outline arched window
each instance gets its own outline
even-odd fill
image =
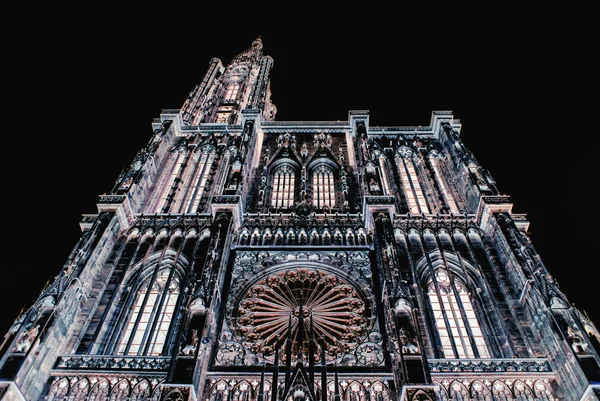
[[[205,188],[207,187],[211,172],[211,167],[214,161],[215,156],[212,147],[205,147],[202,152],[196,155],[196,164],[194,168],[194,174],[189,180],[192,184],[189,195],[186,193],[188,200],[184,212],[187,213],[196,213],[201,202],[202,197],[205,196]]]
[[[239,90],[240,86],[238,82],[230,82],[228,86],[224,97],[224,101],[227,102],[235,101],[237,97]]]
[[[406,147],[400,147],[396,154],[396,161],[401,181],[402,189],[408,203],[410,213],[415,214],[430,213],[430,211],[417,174],[415,163],[418,157],[413,151]]]
[[[285,209],[293,207],[295,178],[295,171],[290,165],[283,165],[275,170],[273,177],[273,182],[271,204],[272,207]]]
[[[334,176],[332,170],[325,165],[320,165],[313,171],[313,204],[317,209],[330,208],[334,207],[335,203],[335,197]]]
[[[188,150],[186,146],[180,146],[171,150],[171,153],[166,161],[164,173],[161,174],[161,178],[153,192],[153,198],[150,204],[151,206],[149,212],[154,213],[167,213],[171,203],[173,189],[178,183],[180,174],[185,167],[185,161],[187,157]]]
[[[481,329],[477,320],[469,294],[466,288],[461,282],[456,280],[451,284],[447,271],[438,268],[435,279],[437,283],[429,282],[428,293],[433,314],[442,346],[442,350],[445,358],[475,358],[475,349],[479,352],[478,358],[489,358],[489,353],[486,346]]]
[[[173,273],[172,269],[162,269],[154,280],[148,278],[137,288],[124,331],[117,347],[117,353],[125,355],[161,355],[166,339],[168,330],[173,317],[176,301],[180,291],[178,278]]]

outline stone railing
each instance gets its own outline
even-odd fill
[[[168,372],[171,357],[134,356],[92,355],[64,355],[59,357],[54,368],[56,370],[99,370],[134,371]]]
[[[119,204],[123,202],[127,196],[123,195],[100,195],[98,199],[98,203],[101,204]]]
[[[467,373],[523,373],[527,374],[536,373],[551,373],[552,371],[549,363],[547,359],[535,358],[520,358],[516,359],[429,359],[428,363],[432,375],[458,372]]]
[[[306,227],[311,227],[321,228],[325,227],[356,228],[364,227],[364,220],[361,214],[313,214],[303,216],[293,213],[282,213],[274,214],[268,213],[264,214],[258,213],[247,213],[243,215],[243,225],[249,227],[271,228]]]
[[[438,229],[443,228],[449,231],[453,230],[454,228],[467,229],[471,227],[476,227],[476,215],[455,215],[451,214],[435,215],[413,215],[409,214],[403,215],[398,214],[394,216],[393,223],[394,228],[398,228],[405,231],[412,228],[419,230],[428,228],[431,229]]]
[[[376,196],[370,195],[372,196],[366,196],[364,201],[368,204],[386,205],[388,204],[392,205],[396,202],[395,201],[394,197],[390,196]]]
[[[240,200],[240,196],[236,195],[220,195],[218,196],[213,196],[212,199],[212,203],[215,204],[237,204]]]
[[[180,109],[162,109],[161,112],[161,114],[178,114],[180,111]]]
[[[483,195],[482,198],[487,204],[499,204],[510,203],[510,196],[506,195]]]
[[[289,126],[287,127],[301,126],[305,127],[309,126],[316,127],[323,126],[327,126],[344,127],[348,125],[348,121],[265,121],[261,123],[264,128],[277,127],[282,127]]]

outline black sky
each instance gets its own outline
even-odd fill
[[[4,147],[3,151],[5,232],[2,272],[0,332],[4,334],[21,309],[32,304],[46,283],[57,275],[80,235],[79,222],[82,214],[95,214],[97,196],[111,190],[114,181],[152,134],[151,122],[163,109],[180,108],[191,89],[203,78],[211,58],[218,57],[227,65],[234,55],[248,48],[254,38],[261,35],[265,53],[275,58],[271,79],[272,99],[278,109],[276,120],[347,120],[349,110],[370,109],[370,125],[390,126],[429,125],[432,110],[450,110],[463,123],[461,137],[482,166],[488,169],[502,191],[512,197],[514,213],[526,213],[531,222],[530,235],[545,264],[571,302],[584,310],[598,326],[598,263],[593,254],[599,192],[595,150],[590,140],[597,136],[598,111],[590,106],[597,96],[590,25],[579,19],[586,13],[539,10],[475,10],[470,14],[447,10],[383,10],[369,14],[358,9],[345,15],[286,12],[285,17],[265,19],[265,11],[195,10],[163,7],[141,15],[134,11],[91,9],[69,16],[54,8],[50,16],[39,10],[34,15],[21,13],[4,51],[5,87]]]

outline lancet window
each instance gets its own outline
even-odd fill
[[[186,213],[196,213],[206,189],[207,183],[210,177],[211,167],[214,161],[215,153],[207,150],[208,151],[203,151],[200,156],[196,165],[195,172],[192,183],[191,194],[187,203],[185,210]]]
[[[442,349],[445,358],[490,358],[489,354],[467,289],[458,279],[451,282],[447,272],[443,269],[437,269],[435,276],[435,282],[431,280],[427,288],[431,307],[434,317],[437,330],[441,341]]]
[[[276,169],[273,175],[273,182],[271,202],[272,207],[285,209],[293,207],[294,195],[295,175],[295,171],[290,165],[283,165]]]
[[[321,165],[316,167],[313,173],[313,204],[317,209],[332,208],[335,206],[335,192],[334,177],[332,169],[325,165]]]
[[[118,354],[127,355],[161,355],[167,338],[167,333],[173,317],[176,301],[180,291],[179,277],[175,275],[173,269],[164,269],[159,271],[155,278],[151,276],[145,280],[134,290],[133,299],[128,310],[130,311],[116,350]]]
[[[229,102],[234,101],[237,97],[239,91],[240,85],[238,82],[231,82],[227,87],[225,94],[224,99],[225,102]]]
[[[412,150],[406,147],[400,147],[396,154],[396,161],[401,179],[403,192],[407,200],[410,213],[414,214],[431,213],[428,206],[420,183],[418,177],[415,164],[415,158],[416,156]]]
[[[167,166],[168,172],[163,175],[161,180],[158,184],[155,192],[158,196],[153,201],[154,204],[153,211],[159,213],[167,212],[164,210],[170,206],[170,194],[174,186],[178,184],[179,180],[178,178],[183,168],[184,168],[188,150],[185,146],[181,146],[178,148],[173,150],[173,154],[169,157],[169,163]]]

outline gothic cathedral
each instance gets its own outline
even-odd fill
[[[370,127],[367,110],[349,110],[347,121],[277,121],[269,83],[274,60],[264,54],[260,37],[226,65],[214,57],[200,83],[192,90],[180,109],[162,111],[152,124],[152,135],[108,193],[98,197],[96,214],[84,215],[80,222],[82,234],[57,277],[15,321],[0,345],[0,400],[54,401],[153,400],[188,401],[364,401],[537,400],[598,401],[600,397],[600,333],[592,321],[570,304],[536,252],[527,234],[529,223],[524,215],[512,213],[510,197],[499,192],[491,175],[481,167],[460,138],[460,122],[448,111],[433,111],[429,126]]]

